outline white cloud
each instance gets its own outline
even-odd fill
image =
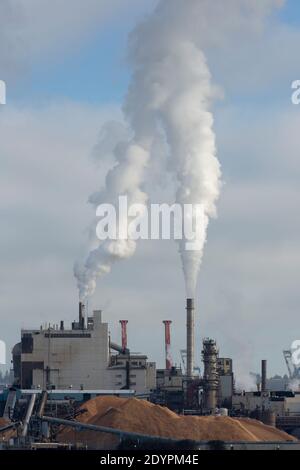
[[[102,123],[108,119],[119,117],[117,111],[111,107],[105,110],[69,102],[33,109],[3,107],[0,116],[1,172],[0,181],[1,193],[0,206],[2,217],[0,240],[1,253],[0,288],[2,307],[7,319],[1,333],[10,345],[17,340],[20,326],[36,326],[45,321],[57,322],[62,318],[69,322],[77,316],[77,291],[72,271],[73,263],[85,238],[84,230],[93,215],[85,201],[92,190],[100,187],[104,177],[102,163],[88,162],[88,157],[94,150]],[[261,354],[270,359],[270,370],[285,372],[280,350],[289,345],[293,338],[295,327],[286,328],[287,324],[296,325],[298,320],[298,284],[300,264],[298,244],[300,226],[296,213],[300,203],[297,182],[278,180],[278,172],[271,167],[268,181],[259,181],[255,175],[246,182],[236,177],[225,186],[219,206],[219,218],[211,224],[198,290],[197,349],[200,363],[200,338],[209,335],[217,338],[222,354],[238,358],[243,343],[247,367],[258,370]],[[91,306],[104,308],[104,318],[109,321],[114,339],[119,340],[119,319],[121,314],[129,319],[130,341],[133,349],[147,352],[151,358],[160,362],[163,356],[163,333],[161,321],[167,318],[173,319],[172,334],[175,361],[179,363],[179,349],[184,348],[185,340],[184,326],[185,318],[182,274],[174,242],[144,242],[139,244],[135,259],[120,264],[119,268],[102,280]],[[288,125],[282,128],[278,125],[275,143],[268,138],[262,148],[256,147],[256,161],[264,161],[281,140],[285,143],[286,155],[293,155],[297,149],[297,142],[292,138],[294,128]],[[260,126],[254,127],[250,135],[245,125],[244,132],[235,137],[235,145],[241,150],[260,137]],[[222,152],[228,156],[232,150],[231,141],[222,140]],[[282,163],[287,170],[293,161],[282,157]],[[283,116],[283,122],[293,122],[293,114]],[[159,345],[149,342],[149,335],[158,338]],[[238,153],[242,165],[247,157]],[[232,118],[231,125],[233,130],[237,122]]]
[[[26,316],[27,321],[35,323],[40,314],[43,319],[43,313],[49,318],[50,308],[69,305],[67,296],[76,304],[76,291],[72,273],[73,262],[81,248],[85,229],[94,215],[87,205],[87,198],[92,187],[101,184],[101,168],[96,168],[92,160],[88,163],[88,157],[97,138],[101,125],[108,119],[119,117],[119,112],[111,107],[99,108],[67,102],[34,109],[14,108],[8,105],[1,108],[0,119],[1,166],[0,180],[1,196],[0,200],[1,222],[0,245],[2,262],[0,268],[0,292],[3,309],[11,314],[1,332],[11,340],[11,335],[18,335],[19,321]],[[24,298],[34,298],[31,302],[25,306]]]

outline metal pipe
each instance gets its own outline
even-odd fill
[[[110,341],[110,348],[120,353],[121,354],[129,354],[129,350],[127,347],[125,350],[119,345],[115,343]]]
[[[12,423],[0,428],[0,433],[4,432],[10,429],[12,429],[17,427],[21,424],[19,421],[17,422]]]
[[[84,307],[85,309],[83,302],[80,301],[79,304],[79,327],[80,329],[84,329]]]
[[[121,336],[122,346],[123,350],[127,349],[127,328],[128,320],[120,320],[121,328]]]
[[[267,378],[267,360],[262,360],[261,363],[261,392],[266,392],[267,388],[266,384]]]
[[[130,381],[130,362],[128,359],[126,362],[126,389],[130,389],[131,382]]]
[[[46,390],[43,390],[41,397],[39,409],[37,415],[39,417],[43,416],[45,407],[47,402],[48,396],[48,394]]]
[[[73,427],[79,429],[85,429],[94,431],[99,432],[108,433],[120,436],[121,437],[135,438],[140,439],[145,439],[155,441],[175,443],[179,441],[179,439],[175,439],[144,434],[134,432],[124,431],[120,429],[100,426],[73,421],[45,416],[41,417],[41,421],[48,422]]]
[[[165,357],[166,369],[169,370],[171,369],[173,364],[172,363],[171,350],[170,352],[171,344],[170,326],[172,322],[173,321],[168,320],[164,320],[163,322],[165,326]]]
[[[28,431],[28,427],[32,414],[35,403],[36,398],[36,394],[32,394],[30,398],[30,401],[27,409],[25,418],[23,426],[22,435],[24,437],[26,437]]]
[[[186,301],[187,321],[187,325],[186,323],[187,329],[187,364],[186,371],[187,377],[192,378],[194,370],[194,299],[188,297]]]

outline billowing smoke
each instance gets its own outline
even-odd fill
[[[149,161],[153,144],[157,139],[159,134],[164,134],[169,145],[171,161],[170,167],[178,179],[177,203],[201,203],[203,207],[202,224],[197,234],[200,245],[199,251],[187,252],[182,244],[180,248],[188,294],[193,292],[205,240],[208,218],[215,213],[214,203],[219,193],[219,165],[215,155],[215,145],[212,127],[213,119],[208,109],[213,93],[210,83],[210,75],[203,53],[191,40],[187,39],[168,26],[169,20],[176,11],[176,2],[163,1],[150,19],[137,29],[132,36],[131,51],[134,73],[124,108],[125,116],[129,123],[133,132],[133,137],[130,143],[121,142],[116,147],[115,153],[117,164],[107,175],[105,190],[93,197],[92,201],[95,205],[105,202],[117,203],[117,199],[120,194],[127,195],[129,204],[147,202],[147,195],[141,190],[144,180],[146,167]],[[136,248],[136,242],[131,240],[107,240],[91,250],[83,266],[76,264],[75,269],[81,299],[94,292],[97,277],[110,271],[112,265],[116,260],[132,256]],[[168,5],[168,11],[163,10]],[[152,34],[148,35],[150,27]],[[159,36],[159,48],[157,42]]]
[[[220,166],[216,157],[215,138],[213,130],[213,117],[209,110],[211,101],[214,95],[214,90],[211,84],[210,74],[203,54],[195,44],[179,37],[176,42],[173,40],[165,59],[155,70],[155,81],[160,83],[160,88],[165,91],[161,96],[158,110],[170,150],[171,160],[170,167],[176,176],[178,183],[176,201],[183,206],[185,204],[191,204],[194,209],[198,205],[198,225],[195,210],[193,210],[192,217],[193,226],[197,229],[194,239],[198,247],[188,251],[185,237],[179,244],[186,285],[187,297],[193,297],[195,291],[197,276],[202,257],[209,218],[216,214],[215,202],[219,196],[220,184]]]
[[[142,204],[146,204],[147,200],[147,196],[141,189],[141,184],[143,181],[145,168],[148,162],[150,153],[149,151],[150,143],[143,134],[141,128],[141,132],[136,134],[130,143],[121,145],[116,149],[117,163],[115,167],[108,172],[106,179],[106,187],[104,191],[94,195],[89,199],[93,204],[97,205],[103,202],[109,202],[117,206],[119,194],[127,195],[129,205],[137,203]],[[93,293],[95,289],[97,277],[109,273],[115,261],[131,257],[135,251],[136,247],[136,242],[130,239],[110,240],[108,239],[102,242],[94,242],[95,246],[90,252],[83,265],[76,263],[74,269],[74,273],[77,279],[80,299],[82,300]],[[122,230],[122,224],[126,225],[126,221],[120,219],[119,230]]]
[[[257,379],[261,377],[253,373],[249,372],[249,373],[243,369],[239,368],[240,363],[239,365],[238,362],[240,361],[236,361],[238,365],[237,371],[235,366],[235,388],[237,392],[250,391],[257,391],[259,381]]]
[[[129,55],[133,70],[133,74],[123,111],[133,136],[129,142],[119,142],[115,148],[116,165],[107,175],[105,189],[93,196],[91,201],[95,204],[106,202],[117,203],[118,195],[127,195],[129,204],[147,202],[147,194],[143,191],[147,166],[151,164],[158,141],[164,142],[168,149],[169,169],[177,183],[176,202],[197,205],[198,211],[192,215],[193,226],[198,221],[196,234],[197,250],[187,250],[186,239],[181,240],[179,246],[188,297],[193,297],[206,238],[209,219],[217,214],[215,204],[219,196],[221,171],[216,155],[215,136],[213,130],[212,102],[219,92],[212,84],[209,68],[202,47],[215,47],[229,36],[230,29],[250,26],[256,29],[256,24],[278,0],[265,0],[254,5],[252,0],[175,0],[161,0],[151,16],[141,23],[130,36]],[[97,242],[83,264],[75,266],[75,270],[81,298],[94,292],[97,277],[110,271],[115,260],[131,257],[136,250],[136,242],[124,240]],[[235,20],[230,16],[235,12]]]

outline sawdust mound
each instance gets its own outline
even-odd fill
[[[0,434],[0,441],[7,441],[11,438],[16,436],[16,432],[14,429],[10,429],[1,433]],[[4,427],[9,424],[11,422],[2,417],[0,417],[0,428]]]
[[[265,425],[258,421],[249,419],[236,419],[228,417],[210,416],[180,416],[166,408],[135,398],[98,397],[86,402],[82,407],[88,410],[77,418],[85,423],[121,429],[125,431],[136,432],[141,434],[185,440],[195,440],[246,441],[294,441],[293,437],[272,427]],[[78,431],[73,428],[63,428],[58,439],[63,442],[81,442],[92,448],[98,448],[113,449],[118,443],[118,438],[112,435],[90,431]]]

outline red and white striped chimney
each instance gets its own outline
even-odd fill
[[[169,370],[171,369],[173,364],[172,365],[171,348],[171,343],[170,326],[172,322],[173,321],[168,320],[164,320],[163,322],[165,326],[165,353],[166,369]]]
[[[121,327],[121,331],[122,347],[123,350],[127,349],[127,326],[128,320],[120,320]]]

